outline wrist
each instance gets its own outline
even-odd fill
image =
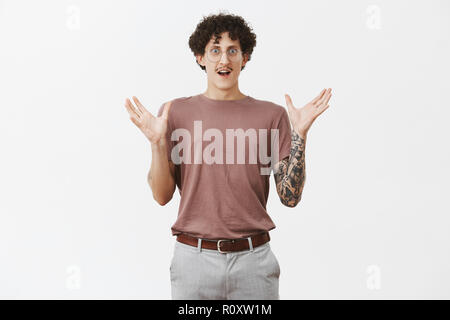
[[[305,131],[294,128],[293,131],[301,138],[305,140],[306,140],[307,134],[307,132]]]
[[[166,140],[163,138],[162,138],[157,142],[155,143],[150,141],[152,150],[162,149],[166,147]]]

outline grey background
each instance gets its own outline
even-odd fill
[[[309,132],[306,150],[307,179],[301,203],[293,209],[283,206],[277,197],[272,176],[268,211],[278,227],[272,231],[272,248],[281,265],[280,299],[385,299],[450,298],[449,150],[448,146],[450,1],[227,1],[183,1],[0,1],[0,143],[0,298],[117,299],[170,299],[169,265],[174,244],[170,229],[176,218],[179,201],[178,189],[170,204],[161,208],[154,200],[146,180],[152,154],[149,143],[129,119],[123,102],[135,94],[154,115],[163,101],[205,92],[207,76],[196,64],[188,46],[188,38],[203,15],[225,11],[243,16],[258,35],[253,57],[240,76],[240,90],[246,94],[285,106],[284,93],[290,94],[296,107],[301,107],[326,87],[334,88],[330,108],[317,119]]]

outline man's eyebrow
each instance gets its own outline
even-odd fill
[[[220,46],[216,44],[215,44],[210,47],[216,47],[220,48]],[[236,48],[239,46],[235,45],[232,45],[228,46],[228,48],[232,47],[236,47]]]

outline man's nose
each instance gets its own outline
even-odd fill
[[[229,62],[229,60],[227,52],[223,52],[221,56],[220,62],[222,63],[226,63],[225,64]]]

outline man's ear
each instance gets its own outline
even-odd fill
[[[243,58],[242,67],[244,67],[248,60],[248,54],[244,54]]]
[[[197,61],[200,65],[205,67],[205,62],[204,64],[203,56],[201,55],[196,55],[196,59]]]

